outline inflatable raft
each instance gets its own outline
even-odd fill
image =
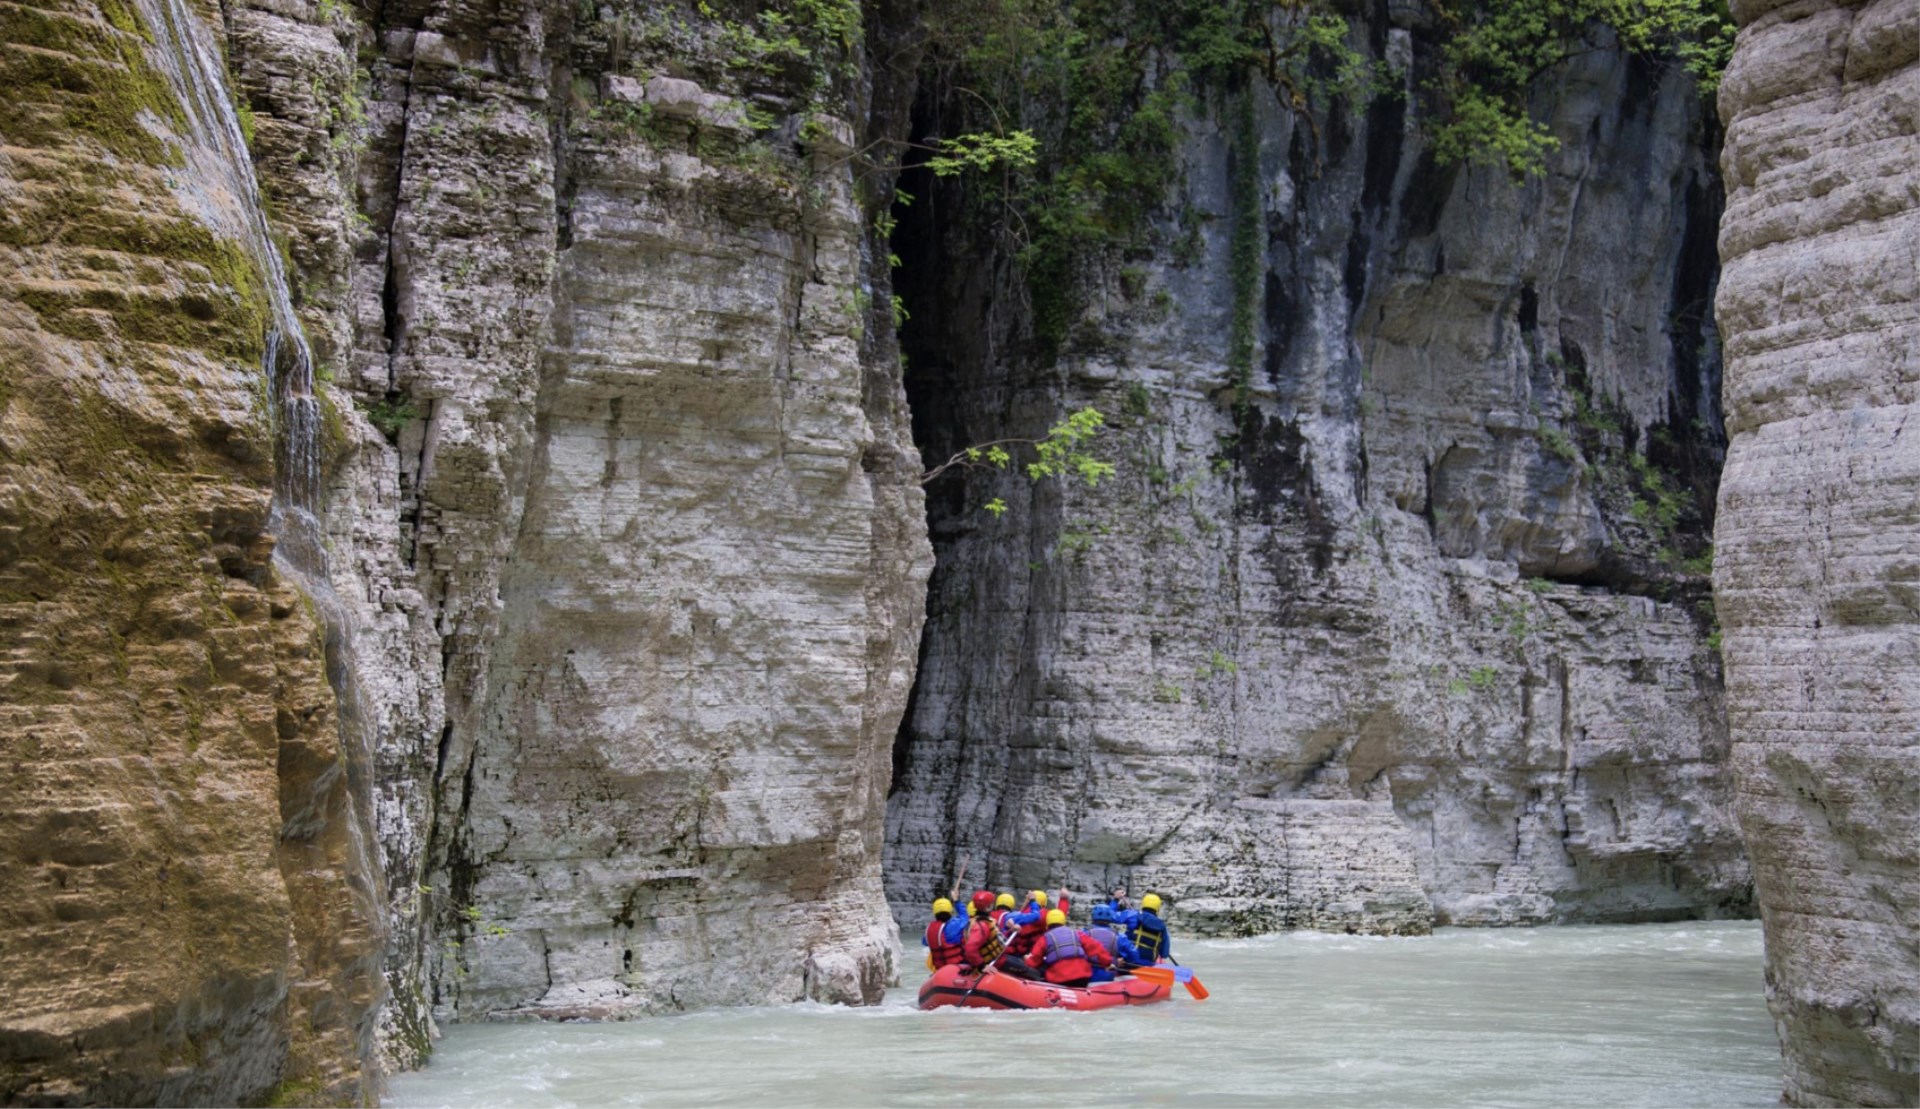
[[[1079,989],[1024,979],[990,969],[982,978],[954,964],[935,971],[919,989],[918,1004],[922,1010],[953,1006],[995,1009],[1047,1009],[1090,1010],[1167,1001],[1172,995],[1172,984],[1127,977]]]

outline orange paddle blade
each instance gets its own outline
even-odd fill
[[[1209,997],[1210,993],[1196,976],[1189,976],[1185,984],[1188,992],[1195,1000],[1204,1000]]]
[[[1133,968],[1130,973],[1140,979],[1153,982],[1170,987],[1175,983],[1176,978],[1174,970],[1170,968],[1141,966]]]

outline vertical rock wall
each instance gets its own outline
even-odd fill
[[[262,2],[156,21],[118,3],[8,7],[0,59],[23,107],[4,123],[0,372],[5,478],[10,823],[0,853],[15,898],[8,930],[0,1098],[181,1102],[369,1098],[378,1068],[422,1061],[436,1016],[608,1014],[799,998],[873,1000],[891,974],[895,940],[879,874],[887,759],[909,684],[931,558],[871,220],[887,174],[857,181],[854,149],[897,131],[894,78],[864,71],[858,4],[818,6],[804,59],[745,38],[753,13],[671,6],[424,2],[377,5]],[[256,202],[203,169],[197,118],[169,92],[164,52],[174,34],[193,34],[232,74],[205,87],[249,146],[326,403],[325,624],[270,563],[274,449],[264,359],[269,315],[246,239]],[[185,960],[144,960],[129,953],[184,945]]]
[[[218,59],[217,15],[181,4],[54,4],[11,4],[0,13],[0,81],[9,90],[0,173],[0,588],[5,659],[0,879],[7,891],[0,962],[0,1101],[51,1103],[236,1103],[268,1096],[365,1100],[384,937],[381,874],[366,861],[365,768],[342,738],[323,632],[308,601],[277,571],[269,525],[276,449],[263,360],[271,318],[251,174],[223,128],[224,90],[197,85],[191,52]]]
[[[1900,0],[1860,4],[1747,2],[1733,7],[1743,26],[1722,96],[1729,202],[1720,240],[1725,269],[1717,308],[1727,334],[1729,455],[1722,489],[1716,591],[1726,636],[1729,712],[1739,799],[1767,941],[1768,995],[1784,1041],[1786,1099],[1795,1104],[1911,1105],[1920,1100],[1920,829],[1915,804],[1920,788],[1920,462],[1920,318],[1920,10]]]
[[[1182,184],[1156,218],[1147,247],[1082,270],[1083,306],[1056,361],[1036,354],[1012,269],[975,238],[961,197],[939,189],[905,214],[908,377],[920,439],[930,458],[1000,435],[1033,435],[1081,404],[1100,407],[1120,476],[1094,490],[979,476],[930,488],[931,530],[940,555],[916,700],[899,742],[889,820],[888,890],[903,918],[919,913],[967,853],[1000,886],[1149,887],[1174,896],[1182,927],[1237,932],[1295,925],[1408,933],[1443,923],[1625,920],[1748,912],[1748,872],[1733,820],[1719,671],[1697,558],[1705,549],[1719,444],[1711,234],[1718,211],[1712,123],[1685,75],[1601,51],[1563,65],[1535,105],[1564,144],[1543,178],[1517,185],[1499,172],[1438,170],[1426,149],[1419,87],[1433,45],[1413,6],[1355,35],[1400,68],[1409,95],[1297,117],[1266,92],[1204,91],[1179,156]],[[1230,322],[1239,296],[1254,298],[1258,346],[1242,404],[1228,361]],[[1651,471],[1685,508],[1661,524],[1650,510]],[[1231,241],[1251,221],[1256,270],[1237,275]],[[1002,520],[978,508],[996,494],[1012,506]]]
[[[811,69],[737,65],[738,12],[707,15],[650,5],[417,3],[366,11],[237,9],[234,67],[260,121],[257,154],[287,207],[311,325],[338,392],[356,407],[331,476],[329,523],[338,589],[356,605],[360,656],[379,736],[378,813],[391,890],[386,1054],[401,1066],[425,1056],[433,1016],[613,1014],[809,996],[871,1001],[890,974],[894,938],[877,883],[886,759],[909,681],[929,561],[894,351],[883,327],[885,266],[875,271],[850,156],[872,133],[859,57],[843,39]]]

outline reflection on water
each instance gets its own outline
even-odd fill
[[[1778,1047],[1763,999],[1760,927],[1749,921],[1638,926],[1444,931],[1424,938],[1371,938],[1299,933],[1248,940],[1183,942],[1182,955],[1212,990],[1212,999],[1090,1013],[954,1011],[919,1012],[912,1007],[920,969],[879,1008],[855,1009],[810,1005],[716,1011],[620,1024],[483,1024],[452,1027],[426,1070],[393,1079],[386,1103],[394,1106],[801,1105],[1026,1105],[1126,1101],[1148,1105],[1770,1106],[1778,1099]]]

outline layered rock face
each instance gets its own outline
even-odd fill
[[[385,937],[382,876],[369,851],[367,760],[342,725],[328,670],[339,654],[274,552],[275,424],[288,425],[269,397],[269,350],[290,350],[285,288],[258,217],[253,177],[218,73],[219,46],[206,12],[159,0],[150,4],[13,4],[0,14],[0,68],[12,104],[0,126],[0,376],[5,692],[0,700],[7,754],[0,870],[7,892],[0,978],[0,1099],[12,1103],[237,1103],[268,1095],[364,1101]]]
[[[1743,26],[1719,105],[1728,127],[1724,164],[1730,199],[1720,238],[1725,271],[1717,308],[1727,332],[1728,459],[1722,488],[1716,589],[1726,633],[1729,713],[1739,805],[1767,939],[1768,995],[1783,1037],[1786,1100],[1796,1104],[1911,1105],[1920,1099],[1920,828],[1913,800],[1920,795],[1920,599],[1920,437],[1911,425],[1920,407],[1920,196],[1914,170],[1920,135],[1920,12],[1897,0],[1854,5],[1752,1],[1734,8]]]
[[[892,972],[893,924],[880,906],[879,861],[888,748],[907,693],[929,560],[895,354],[875,301],[867,225],[848,156],[871,137],[857,55],[858,7],[832,28],[801,24],[810,55],[740,64],[743,23],[652,8],[527,4],[502,9],[433,3],[385,8],[368,23],[321,11],[305,22],[265,7],[235,15],[236,70],[260,121],[259,157],[289,208],[308,202],[294,225],[318,345],[363,413],[329,488],[335,586],[354,600],[364,692],[379,734],[378,812],[392,889],[388,1054],[403,1065],[424,1055],[431,1015],[605,1015],[796,998],[873,1001]]]
[[[5,401],[10,735],[22,746],[4,857],[18,897],[6,971],[6,1098],[236,1103],[272,1095],[364,1101],[378,1068],[421,1061],[437,1016],[614,1014],[777,1000],[874,1000],[892,974],[896,940],[879,879],[889,749],[907,694],[931,561],[869,197],[888,197],[884,170],[856,193],[855,148],[899,129],[862,64],[860,7],[825,4],[789,29],[805,49],[757,36],[753,13],[422,2],[355,8],[277,3],[153,14],[116,4],[12,9],[3,54],[31,109],[6,123]],[[284,495],[289,452],[266,351],[286,348],[296,306],[326,417],[318,536]],[[212,68],[195,92],[232,126],[207,154],[199,116],[168,99],[176,36],[196,36]],[[278,245],[266,245],[243,146],[251,149]],[[290,278],[271,305],[261,289],[283,250]],[[274,572],[275,540],[301,548],[296,574]],[[182,960],[134,958],[133,951],[186,944]],[[201,171],[220,158],[248,184]]]
[[[1278,108],[1269,92],[1204,94],[1179,153],[1181,182],[1150,233],[1154,248],[1090,265],[1057,361],[1038,355],[1022,305],[977,276],[997,264],[965,220],[937,221],[962,202],[935,189],[903,222],[910,394],[923,449],[937,459],[971,441],[1032,434],[1086,403],[1107,414],[1118,477],[1093,489],[979,475],[930,488],[930,525],[939,556],[916,696],[900,738],[888,822],[888,891],[902,919],[920,915],[966,854],[999,887],[1151,888],[1172,896],[1183,929],[1242,932],[1292,926],[1417,933],[1437,922],[1623,921],[1749,912],[1749,874],[1732,814],[1721,681],[1699,569],[1718,463],[1717,356],[1710,307],[1718,198],[1712,124],[1686,77],[1603,52],[1570,62],[1536,104],[1564,144],[1544,177],[1518,185],[1498,172],[1437,170],[1420,137],[1429,30],[1410,22],[1360,29],[1376,54],[1400,64],[1408,96],[1305,119]],[[1255,358],[1242,379],[1229,363],[1236,303],[1256,319]],[[1244,233],[1257,245],[1243,273],[1231,244]],[[1001,520],[979,509],[996,494],[1012,506]]]

